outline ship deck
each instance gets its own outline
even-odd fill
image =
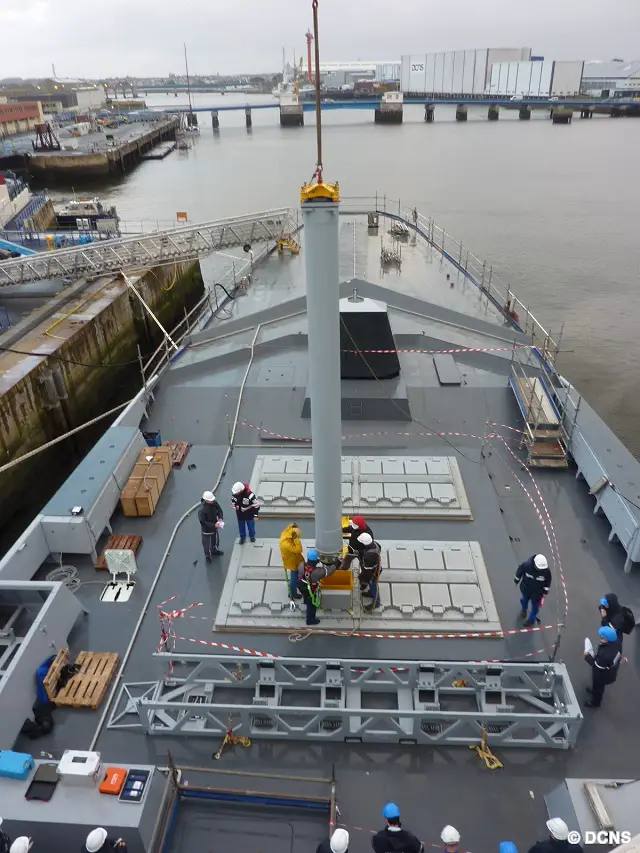
[[[534,552],[549,552],[542,525],[522,485],[536,495],[517,445],[523,422],[508,381],[513,345],[526,342],[478,292],[426,246],[410,241],[402,246],[402,270],[383,273],[380,268],[380,237],[369,236],[365,222],[346,217],[341,220],[341,296],[353,291],[386,302],[398,349],[491,349],[454,355],[463,380],[459,387],[441,387],[431,354],[405,352],[399,356],[413,421],[343,421],[343,455],[450,456],[456,458],[473,515],[472,520],[370,518],[377,540],[476,541],[481,548],[502,630],[517,632],[501,638],[389,639],[317,634],[292,643],[290,634],[211,630],[237,536],[229,499],[231,483],[249,478],[258,454],[309,455],[309,440],[310,421],[301,417],[308,371],[304,301],[304,256],[273,256],[256,268],[248,294],[234,300],[229,317],[210,324],[160,378],[145,429],[160,431],[163,439],[188,441],[192,445],[183,467],[173,471],[152,518],[126,518],[117,512],[112,521],[114,532],[142,535],[136,589],[130,601],[109,606],[98,601],[105,573],[97,573],[88,558],[70,557],[83,583],[77,595],[88,611],[70,636],[72,650],[116,651],[127,660],[120,682],[146,681],[163,676],[163,664],[152,657],[160,639],[158,604],[172,598],[171,608],[201,604],[175,623],[178,635],[211,643],[219,642],[284,656],[405,660],[547,660],[552,652],[564,606],[560,569],[555,565],[553,587],[543,609],[542,630],[520,633],[519,595],[512,581],[515,566]],[[636,777],[637,757],[633,749],[640,685],[635,634],[625,640],[627,660],[599,711],[586,710],[577,748],[566,752],[495,748],[505,768],[492,772],[467,748],[255,741],[251,749],[225,752],[218,767],[315,776],[336,773],[340,819],[352,829],[351,853],[369,850],[369,829],[379,829],[381,805],[392,798],[401,805],[405,825],[436,847],[444,823],[458,827],[466,850],[490,849],[506,838],[526,846],[545,834],[543,796],[564,777]],[[583,638],[597,634],[599,597],[611,590],[637,611],[640,604],[639,577],[623,573],[624,552],[610,541],[607,519],[594,515],[594,501],[571,467],[566,471],[535,471],[533,477],[551,517],[560,552],[569,605],[557,659],[566,663],[581,704],[590,673],[582,658]],[[195,736],[147,737],[140,730],[108,730],[104,703],[98,712],[59,708],[54,733],[38,742],[38,748],[55,755],[65,748],[97,748],[109,763],[135,762],[165,765],[168,749],[177,763],[209,767],[217,742]],[[185,514],[218,479],[228,446],[228,438],[258,325],[253,359],[243,390],[234,448],[216,491],[228,521],[220,539],[225,555],[208,567],[204,562],[196,513]],[[258,539],[276,539],[287,520],[264,515],[258,522]],[[174,849],[191,850],[201,813],[191,827],[182,824]],[[300,521],[306,541],[313,537],[312,519]],[[178,639],[177,652],[195,652],[192,644]],[[531,376],[536,376],[535,359],[522,357]],[[305,846],[311,849],[322,834],[310,833]],[[270,851],[268,822],[259,830]],[[492,428],[504,437],[482,442]],[[152,586],[150,605],[137,623]]]

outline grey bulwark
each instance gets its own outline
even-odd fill
[[[370,614],[363,611],[356,582],[351,607],[344,610],[328,610],[322,614],[321,628],[329,630],[357,630],[386,633],[500,632],[501,626],[481,548],[478,542],[446,542],[382,540],[382,572],[380,578],[380,607]],[[290,631],[304,628],[304,610],[290,609],[278,539],[267,539],[257,543],[234,547],[214,623],[215,630],[257,630],[267,632]]]
[[[457,461],[453,456],[342,456],[342,491],[343,511],[354,514],[358,512],[371,516],[425,519],[434,518],[471,519],[472,515]],[[257,456],[250,482],[261,503],[261,512],[265,515],[313,517],[314,513],[313,461],[310,455],[303,454],[292,456],[282,454],[275,456]]]

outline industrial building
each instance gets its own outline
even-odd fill
[[[366,80],[378,83],[396,83],[400,80],[401,72],[401,61],[355,61],[353,62],[339,62],[321,63],[320,72],[322,84],[325,89],[336,89],[346,86],[352,86],[361,81]]]
[[[581,90],[583,94],[596,97],[640,97],[640,60],[628,61],[618,59],[610,61],[588,61],[584,63]]]
[[[489,84],[486,91],[490,96],[513,97],[570,97],[579,95],[583,76],[583,61],[547,61],[543,59],[529,62],[494,62],[491,67]]]
[[[43,79],[43,80],[11,82],[0,86],[0,95],[6,97],[9,101],[24,102],[39,101],[42,106],[42,111],[46,114],[52,114],[72,110],[83,112],[98,109],[105,104],[105,96],[103,88],[97,84],[74,80],[64,80],[56,78]]]
[[[37,101],[17,103],[3,103],[0,99],[0,140],[19,133],[27,132],[34,129],[36,125],[43,122],[43,112],[41,104]]]
[[[401,88],[403,92],[413,95],[437,96],[442,95],[473,95],[479,97],[484,95],[491,77],[491,68],[495,63],[528,61],[531,57],[531,48],[501,48],[449,51],[416,55],[403,55],[401,63]]]

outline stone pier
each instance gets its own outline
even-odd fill
[[[463,104],[459,104],[456,108],[456,121],[461,122],[467,122],[467,107]]]
[[[562,107],[552,109],[551,117],[554,124],[567,124],[571,123],[573,115],[573,110],[568,108]]]
[[[129,125],[133,130],[125,135],[107,131],[104,136],[114,136],[113,140],[106,140],[108,147],[91,150],[93,142],[92,135],[82,137],[78,140],[80,148],[73,151],[35,153],[28,158],[28,168],[31,173],[52,183],[59,181],[66,183],[71,179],[97,177],[127,172],[141,162],[142,156],[161,142],[174,139],[179,123],[177,117],[163,121],[153,122],[149,128],[135,134],[135,125]],[[105,144],[101,138],[100,145]]]
[[[585,108],[581,109],[580,114],[581,119],[588,119],[592,118],[593,114],[593,110],[590,108]]]
[[[219,115],[217,110],[212,110],[211,113],[212,127],[215,131],[219,129]]]
[[[527,106],[521,106],[519,109],[519,119],[524,120],[531,120],[531,107]]]
[[[80,279],[0,336],[0,346],[26,352],[39,352],[38,357],[7,351],[0,353],[0,457],[3,463],[11,461],[99,415],[132,396],[143,386],[138,363],[138,346],[143,354],[151,355],[161,343],[162,334],[120,276],[111,273],[91,281]],[[0,474],[0,515],[5,526],[24,511],[34,516],[115,416]],[[131,276],[137,290],[167,330],[172,330],[205,293],[198,261],[143,270]]]
[[[245,112],[245,120],[246,128],[249,128],[248,129],[252,127],[252,116],[251,109],[246,107]]]
[[[380,107],[375,109],[374,120],[375,124],[401,124],[403,121],[403,93],[399,92],[385,92],[380,103]]]
[[[499,105],[490,105],[488,109],[488,121],[497,121],[499,118]]]
[[[427,104],[425,107],[425,114],[424,118],[425,122],[430,123],[434,122],[435,105],[431,104]]]

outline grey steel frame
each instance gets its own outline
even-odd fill
[[[151,267],[169,263],[178,263],[196,259],[226,248],[276,240],[289,236],[298,230],[296,212],[288,208],[279,208],[243,216],[190,225],[127,238],[122,238],[43,253],[0,263],[0,287],[14,284],[65,277],[78,278],[84,275],[96,275]]]
[[[321,741],[405,743],[439,745],[478,745],[485,729],[488,744],[566,749],[575,745],[583,717],[565,666],[557,663],[507,663],[363,660],[321,660],[314,658],[285,658],[259,659],[240,656],[158,653],[153,656],[174,667],[172,672],[161,681],[124,684],[108,724],[109,728],[140,728],[152,735],[194,734],[221,737],[231,728],[235,734],[268,739],[307,739]]]

